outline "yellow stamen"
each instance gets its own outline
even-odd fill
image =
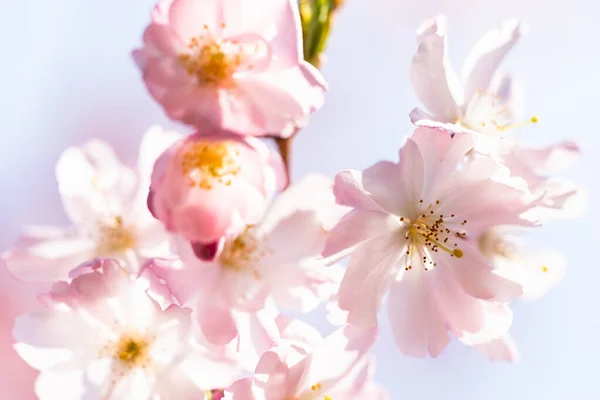
[[[239,272],[246,272],[251,273],[256,280],[261,280],[261,275],[259,271],[255,269],[255,265],[268,253],[258,239],[254,237],[250,230],[253,226],[247,226],[244,232],[243,232],[234,239],[226,242],[219,258],[220,265],[224,268]]]
[[[130,249],[135,248],[136,238],[132,229],[124,224],[122,217],[116,216],[111,224],[100,223],[98,230],[98,244],[96,250],[96,254],[99,256],[109,256],[125,252]]]
[[[548,267],[544,266],[541,267],[543,268],[541,268],[544,273],[548,272]]]
[[[530,120],[502,126],[497,126],[498,130],[503,131],[517,128],[528,125],[534,123],[538,123],[539,121],[538,117],[537,116],[533,116]]]
[[[183,155],[181,163],[182,173],[189,176],[191,186],[198,186],[204,189],[212,189],[214,183],[218,182],[229,186],[232,182],[232,178],[237,175],[241,168],[237,162],[237,158],[239,151],[233,149],[225,143],[196,142],[191,145]]]
[[[119,339],[115,349],[114,358],[120,360],[125,365],[129,367],[145,367],[150,360],[150,356],[149,351],[150,343],[145,337],[138,335],[124,335]]]

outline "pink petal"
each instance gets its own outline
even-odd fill
[[[445,215],[456,214],[460,220],[468,221],[463,227],[467,232],[476,236],[490,227],[496,225],[513,225],[530,226],[534,223],[522,216],[525,212],[533,208],[535,204],[526,200],[527,193],[502,183],[488,179],[474,182],[468,182],[463,185],[456,183],[450,193],[444,197],[439,212]],[[469,201],[464,200],[468,197]]]
[[[419,108],[415,108],[410,112],[409,117],[412,123],[416,123],[419,121],[426,120],[430,120],[434,119],[432,116],[423,110]]]
[[[297,65],[302,61],[301,32],[298,4],[292,0],[270,0],[268,7],[257,7],[253,4],[242,0],[222,1],[224,9],[223,13],[227,24],[224,28],[224,34],[228,37],[251,32],[265,37],[276,56],[273,65],[277,70]]]
[[[388,301],[388,313],[391,326],[397,346],[403,354],[414,357],[424,357],[428,354],[436,358],[448,344],[450,339],[444,320],[439,311],[434,300],[431,285],[427,278],[428,272],[416,268],[407,272],[398,280],[391,285]]]
[[[292,134],[296,121],[302,120],[306,114],[305,108],[299,101],[298,95],[287,88],[295,84],[294,79],[289,77],[289,86],[280,84],[276,81],[272,81],[248,76],[235,79],[241,94],[227,96],[227,103],[223,102],[221,104],[224,109],[223,118],[223,126],[227,129],[247,134],[258,135],[284,132]],[[239,120],[243,116],[245,120]]]
[[[479,344],[475,347],[491,361],[505,361],[513,363],[517,363],[520,358],[520,354],[516,345],[512,337],[508,334],[507,334],[501,338],[496,339],[488,343]]]
[[[368,192],[364,189],[362,172],[354,170],[346,170],[337,174],[335,178],[333,191],[338,204],[355,208],[370,210],[383,211]]]
[[[522,285],[502,277],[494,271],[489,261],[481,254],[477,248],[467,241],[463,241],[460,248],[463,252],[462,258],[451,257],[444,252],[439,252],[438,260],[450,269],[467,294],[480,299],[505,302],[522,294]]]
[[[222,305],[211,303],[210,299],[203,299],[197,303],[196,312],[196,316],[203,334],[210,343],[221,345],[227,344],[235,338],[238,332],[235,322],[231,314],[231,310]]]
[[[371,240],[357,248],[350,260],[339,290],[339,302],[340,308],[349,312],[348,323],[366,329],[377,327],[377,314],[383,297],[392,282],[394,274],[398,268],[397,264],[401,256],[402,242],[401,237],[389,236]]]
[[[260,381],[257,385],[264,389],[265,398],[271,399],[276,399],[292,397],[296,393],[301,380],[308,366],[308,362],[305,350],[292,344],[277,347],[263,354],[255,370],[255,376],[261,376]]]
[[[411,71],[411,79],[413,87],[418,98],[431,113],[439,120],[446,122],[453,122],[460,117],[459,104],[462,102],[456,89],[459,85],[458,79],[450,66],[446,57],[445,19],[438,18],[422,29],[423,33],[418,39],[419,43],[418,49],[412,60]]]
[[[53,282],[67,279],[70,271],[91,258],[95,249],[93,243],[89,240],[65,235],[63,238],[50,238],[45,241],[40,241],[27,247],[20,246],[2,254],[2,260],[6,265],[8,271],[17,279],[29,282]]]
[[[366,211],[355,209],[343,216],[339,222],[334,228],[330,230],[322,255],[328,257],[352,248],[368,240],[391,235],[400,229],[400,223],[398,219],[388,214],[378,211]]]
[[[248,378],[244,378],[237,381],[230,387],[226,391],[226,395],[231,395],[231,400],[251,400],[255,399],[252,389],[253,378],[249,377]],[[227,396],[226,399],[230,399]]]
[[[521,21],[513,19],[505,22],[500,29],[490,31],[479,40],[472,49],[465,61],[463,72],[463,80],[465,83],[465,90],[464,97],[467,101],[479,90],[487,91],[489,87],[495,72],[504,58],[516,43],[525,31],[527,26]]]
[[[74,362],[86,362],[85,355],[91,356],[95,347],[94,339],[98,338],[92,334],[92,327],[80,316],[73,312],[65,311],[41,310],[21,315],[16,319],[13,334],[16,341],[24,344],[16,349],[28,364],[37,369],[48,369],[59,365]],[[81,334],[76,336],[71,333],[78,332]]]
[[[221,30],[221,24],[224,22],[222,12],[222,0],[173,0],[169,12],[169,16],[170,26],[182,42],[186,44],[193,37],[205,34],[211,34],[220,36]]]
[[[145,49],[145,51],[151,54],[156,50],[158,56],[176,57],[180,53],[186,50],[185,43],[180,40],[166,25],[151,23],[144,32],[143,37],[143,41],[145,45],[150,47],[149,49]]]
[[[325,339],[313,352],[310,356],[310,364],[302,379],[301,386],[303,390],[296,394],[310,392],[314,383],[321,383],[321,393],[336,393],[338,387],[342,386],[344,379],[364,362],[369,351],[375,343],[378,331],[376,328],[365,330],[347,326],[336,330]]]
[[[414,201],[422,199],[426,203],[434,203],[439,195],[440,189],[446,187],[450,176],[454,173],[457,167],[463,160],[465,155],[475,144],[473,136],[463,131],[459,127],[452,125],[443,126],[419,126],[415,131],[412,137],[407,142],[406,147],[411,140],[418,144],[418,149],[422,156],[424,172],[421,179],[426,183],[423,187],[420,198],[408,197]],[[412,178],[418,181],[422,175],[418,175]],[[401,157],[408,152],[402,150]],[[407,163],[405,168],[409,169],[411,165]],[[418,158],[413,155],[413,159]]]
[[[445,319],[450,328],[457,336],[461,336],[464,331],[473,333],[481,330],[485,322],[485,318],[482,301],[467,294],[456,280],[450,271],[442,265],[438,264],[436,268],[428,273],[431,280],[432,294],[437,304],[438,309]]]

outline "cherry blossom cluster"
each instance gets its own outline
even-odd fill
[[[107,144],[98,139],[63,151],[56,168],[58,188],[72,227],[28,227],[16,245],[1,256],[9,272],[20,281],[46,284],[49,289],[39,295],[40,307],[17,318],[14,327],[15,350],[31,366],[40,372],[34,388],[39,399],[216,400],[385,400],[390,395],[373,381],[375,361],[370,352],[378,336],[378,313],[384,304],[398,349],[408,357],[437,357],[453,337],[492,360],[517,361],[519,351],[508,333],[512,322],[511,299],[542,296],[562,277],[564,263],[560,254],[522,242],[523,237],[552,219],[571,217],[581,211],[581,191],[567,180],[551,175],[578,156],[578,147],[570,141],[542,148],[526,147],[515,133],[528,128],[538,117],[520,122],[519,96],[512,78],[497,68],[525,31],[524,22],[512,20],[485,35],[471,50],[460,81],[447,59],[445,21],[441,16],[424,22],[417,32],[417,48],[411,64],[411,83],[423,107],[406,114],[416,126],[399,151],[399,162],[380,161],[363,171],[343,170],[333,180],[315,173],[291,185],[285,144],[307,124],[311,114],[323,105],[327,86],[318,68],[332,20],[342,3],[287,0],[159,0],[134,57],[148,91],[170,118],[186,126],[187,135],[152,126],[141,140],[138,168],[126,167]],[[288,316],[312,311],[325,305],[334,332],[325,337],[308,323]],[[267,141],[275,137],[279,151]]]

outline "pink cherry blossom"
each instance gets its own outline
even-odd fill
[[[227,132],[215,131],[207,134],[195,134],[178,142],[162,154],[155,164],[148,201],[150,209],[154,216],[162,221],[168,231],[179,234],[194,244],[205,245],[200,247],[204,253],[207,245],[216,243],[205,258],[210,259],[215,257],[220,251],[226,236],[236,235],[248,224],[257,222],[263,213],[270,193],[286,184],[282,161],[278,154],[254,138],[244,138]],[[202,253],[195,248],[197,254]]]
[[[412,120],[431,119],[442,122],[459,123],[468,129],[491,134],[501,132],[514,122],[514,108],[510,101],[514,99],[512,81],[507,75],[498,75],[497,70],[504,58],[525,32],[527,26],[520,20],[507,20],[500,29],[490,31],[475,45],[466,59],[463,73],[462,84],[447,58],[446,29],[446,18],[441,15],[424,22],[417,31],[417,39],[418,49],[412,60],[411,79],[416,95],[431,114],[415,109],[411,115]]]
[[[319,258],[324,246],[327,234],[323,226],[321,207],[330,209],[334,199],[316,204],[312,198],[328,198],[318,193],[330,191],[331,182],[316,174],[307,178],[280,195],[258,223],[247,227],[240,233],[227,239],[219,256],[212,262],[206,262],[200,259],[190,244],[183,240],[178,240],[178,248],[181,259],[163,267],[157,262],[150,266],[160,278],[164,279],[179,302],[194,309],[203,333],[209,341],[217,343],[229,343],[239,332],[232,314],[236,311],[254,313],[264,308],[267,300],[272,299],[278,306],[304,312],[310,311],[336,291],[338,282]]]
[[[132,270],[136,270],[141,262],[147,258],[169,254],[168,236],[160,224],[154,219],[145,206],[152,165],[160,153],[181,136],[175,133],[163,131],[160,127],[154,127],[146,133],[141,143],[138,169],[137,173],[120,162],[109,145],[99,140],[93,140],[80,147],[71,147],[63,152],[57,164],[56,171],[59,189],[65,210],[73,224],[70,228],[48,227],[28,227],[14,248],[2,254],[2,258],[11,274],[23,281],[51,282],[67,278],[70,270],[79,264],[96,257],[114,257]]]
[[[297,126],[304,125],[310,113],[323,105],[326,85],[320,72],[303,60],[301,27],[297,2],[292,0],[274,0],[259,7],[252,3],[220,0],[162,0],[155,8],[152,19],[143,36],[144,46],[133,53],[149,92],[164,108],[168,116],[201,129],[211,126],[247,135],[275,134],[285,137],[291,135]]]
[[[498,337],[508,330],[513,316],[504,302],[521,294],[521,285],[497,275],[492,264],[480,252],[476,241],[481,233],[498,224],[531,225],[522,215],[534,206],[528,194],[503,182],[490,179],[480,170],[470,171],[470,163],[456,169],[475,143],[473,135],[455,126],[419,126],[401,150],[399,163],[381,161],[362,172],[345,170],[336,177],[334,189],[338,202],[353,208],[330,233],[323,255],[352,254],[339,291],[339,306],[348,312],[348,323],[367,328],[377,326],[377,312],[385,294],[389,289],[388,314],[397,345],[406,355],[422,357],[427,354],[436,357],[449,342],[449,331],[459,338],[468,335],[477,335],[472,342],[481,343]]]
[[[490,31],[477,42],[466,59],[461,84],[447,56],[446,33],[446,18],[440,16],[424,22],[417,32],[418,49],[412,61],[411,78],[416,95],[430,113],[417,109],[410,112],[413,122],[425,119],[459,124],[468,129],[486,136],[487,140],[478,143],[486,143],[486,152],[492,149],[499,161],[510,169],[512,174],[528,181],[530,192],[544,196],[543,208],[556,211],[547,214],[554,216],[568,216],[580,214],[584,206],[585,197],[571,182],[550,178],[549,174],[558,170],[557,165],[564,165],[579,155],[579,148],[575,143],[568,141],[544,148],[526,146],[507,134],[525,124],[514,121],[521,110],[521,100],[518,89],[509,75],[500,73],[498,68],[503,60],[527,29],[522,21],[508,20],[498,29]],[[537,123],[537,116],[530,120]]]
[[[256,368],[254,379],[246,378],[235,383],[227,390],[226,399],[240,400],[333,399],[361,400],[366,398],[377,400],[386,397],[361,397],[371,389],[368,351],[375,341],[376,329],[361,332],[351,327],[339,329],[314,348],[301,342],[283,341],[263,355]]]
[[[133,281],[117,262],[112,260],[98,260],[74,271],[72,283],[58,282],[46,297],[50,302],[50,308],[25,314],[17,318],[14,330],[17,351],[32,366],[41,371],[34,390],[40,399],[70,399],[91,398],[114,399],[157,399],[204,398],[204,391],[214,387],[226,387],[235,377],[238,371],[228,361],[207,353],[205,349],[194,346],[190,340],[190,310],[173,305],[163,310],[146,292],[142,282]]]

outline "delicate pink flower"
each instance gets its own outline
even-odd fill
[[[532,193],[543,196],[544,200],[540,205],[548,209],[559,210],[550,215],[568,216],[580,213],[583,208],[582,194],[572,183],[548,178],[548,174],[558,170],[555,165],[564,165],[566,160],[572,160],[579,155],[579,147],[570,141],[546,148],[536,148],[525,146],[513,137],[507,136],[508,132],[525,124],[515,122],[516,115],[520,114],[521,99],[513,81],[509,75],[499,73],[498,68],[504,58],[525,32],[527,26],[519,20],[507,20],[500,29],[490,31],[477,42],[466,59],[461,84],[446,55],[446,18],[437,17],[424,22],[417,32],[418,49],[413,59],[411,71],[412,82],[417,96],[430,113],[417,109],[410,112],[413,122],[425,119],[459,124],[466,128],[484,135],[487,140],[480,140],[476,149],[485,143],[485,152],[492,150],[498,160],[509,168],[512,174],[526,180]],[[537,122],[537,117],[532,117],[531,122]]]
[[[348,322],[363,327],[377,326],[377,312],[384,295],[389,290],[388,311],[393,332],[398,346],[407,355],[423,357],[428,353],[435,357],[444,349],[449,340],[448,330],[458,337],[485,332],[485,338],[477,337],[478,342],[488,341],[503,334],[510,327],[512,314],[503,302],[521,294],[521,286],[496,274],[492,264],[479,251],[476,240],[482,232],[498,224],[531,225],[521,214],[533,207],[526,193],[502,182],[490,179],[480,170],[470,170],[473,164],[458,166],[474,145],[475,137],[455,126],[420,126],[400,150],[400,163],[380,162],[361,173],[357,171],[342,172],[336,177],[334,189],[338,202],[353,208],[331,232],[323,254],[327,257],[337,253],[352,253],[339,293],[339,306],[348,312]]]
[[[190,340],[190,310],[173,305],[163,310],[146,292],[141,282],[134,282],[115,260],[100,260],[74,271],[72,283],[58,283],[46,298],[52,301],[48,309],[25,314],[17,318],[14,330],[17,351],[32,366],[41,371],[35,389],[40,399],[70,399],[91,398],[114,399],[147,399],[204,398],[204,391],[214,387],[226,387],[235,377],[237,370],[225,360],[206,353],[205,349],[194,347]]]
[[[267,299],[273,299],[278,306],[305,312],[313,309],[337,290],[337,282],[319,258],[327,235],[323,227],[321,213],[316,209],[311,209],[313,202],[310,197],[320,197],[319,191],[330,191],[330,182],[319,176],[310,176],[278,197],[260,222],[227,239],[219,256],[214,262],[204,262],[195,253],[192,245],[182,240],[177,241],[181,260],[162,268],[158,261],[151,266],[159,277],[165,280],[170,290],[181,304],[194,308],[202,331],[209,341],[217,343],[228,343],[235,337],[238,331],[233,315],[234,311],[254,313],[264,308]],[[247,197],[239,195],[239,199],[247,201]],[[329,209],[327,203],[318,205]],[[223,189],[234,188],[234,184]]]
[[[510,101],[514,100],[512,82],[508,76],[498,76],[497,69],[504,58],[526,30],[525,24],[517,20],[507,20],[500,29],[488,32],[473,48],[467,58],[463,74],[462,85],[447,58],[446,39],[446,17],[439,16],[425,21],[417,31],[417,39],[418,49],[413,58],[411,70],[411,78],[417,97],[431,113],[430,115],[418,109],[414,110],[410,117],[414,120],[427,119],[450,123],[459,123],[465,127],[474,131],[492,134],[499,134],[513,123],[514,111]]]
[[[13,250],[3,253],[2,258],[11,274],[24,281],[50,282],[67,278],[70,270],[79,264],[95,257],[115,257],[131,270],[136,270],[140,262],[147,258],[169,254],[168,236],[160,224],[154,219],[145,206],[152,165],[161,152],[181,136],[177,134],[163,131],[160,127],[154,127],[147,132],[141,143],[138,173],[122,164],[108,145],[98,140],[93,140],[81,147],[70,147],[62,153],[56,168],[59,189],[66,212],[74,226],[69,228],[47,227],[28,227]]]
[[[360,332],[351,327],[339,329],[314,348],[301,342],[283,341],[263,355],[256,368],[254,379],[248,378],[237,381],[227,390],[229,398],[237,400],[336,399],[359,400],[367,397],[360,397],[364,392],[365,386],[369,385],[369,364],[368,351],[375,341],[376,329]],[[367,398],[376,400],[382,397],[369,397]]]
[[[215,131],[208,134],[195,134],[178,142],[165,152],[157,161],[153,172],[148,204],[153,215],[162,221],[168,231],[180,234],[195,245],[203,245],[193,249],[202,259],[213,259],[220,251],[225,237],[235,235],[247,225],[259,220],[265,208],[269,193],[285,185],[283,165],[279,155],[254,138],[245,138],[225,132]],[[201,254],[209,249],[209,254]]]
[[[169,117],[200,128],[211,126],[247,135],[277,134],[283,137],[291,135],[297,126],[304,124],[309,115],[323,104],[326,85],[320,72],[303,60],[301,29],[297,2],[292,0],[274,0],[257,8],[256,4],[221,0],[162,0],[154,10],[152,21],[144,33],[144,46],[132,54],[142,71],[145,83],[150,93],[164,108]]]

